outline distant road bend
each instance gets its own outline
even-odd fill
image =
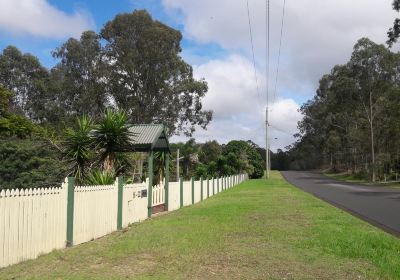
[[[288,182],[305,191],[312,194],[317,197],[362,219],[400,238],[400,190],[394,188],[379,186],[369,186],[360,184],[350,183],[335,180],[327,177],[322,174],[315,172],[308,172],[286,171],[281,173]]]

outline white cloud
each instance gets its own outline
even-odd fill
[[[310,0],[289,0],[287,3],[283,50],[281,83],[286,89],[311,95],[317,85],[318,79],[336,64],[343,63],[349,58],[353,46],[358,39],[367,36],[380,43],[384,43],[386,39],[386,32],[392,24],[396,14],[391,7],[392,0],[326,0],[322,1]],[[216,0],[189,1],[185,0],[162,0],[164,5],[171,13],[178,11],[183,16],[177,17],[183,23],[185,35],[199,42],[205,43],[214,42],[229,51],[244,50],[249,53],[250,49],[246,5],[246,1]],[[265,4],[266,0],[249,0],[250,5],[256,54],[259,66],[265,67]],[[272,68],[275,67],[280,30],[280,24],[283,0],[271,2],[271,44]]]
[[[203,142],[215,139],[222,143],[226,143],[233,139],[248,140],[252,140],[261,146],[265,148],[265,111],[266,101],[263,87],[260,88],[260,97],[258,97],[257,90],[254,80],[254,74],[251,62],[242,56],[236,54],[232,54],[225,59],[217,60],[212,60],[204,64],[194,67],[195,78],[199,78],[203,77],[208,81],[209,91],[203,102],[204,108],[210,110],[214,110],[214,118],[206,131],[198,129],[194,136],[198,142]],[[270,120],[271,126],[271,148],[275,150],[291,144],[294,140],[292,136],[297,130],[297,122],[302,118],[298,111],[299,105],[291,99],[278,99],[275,103],[271,105]],[[184,137],[174,137],[171,141],[182,141],[187,139]]]
[[[58,9],[47,2],[47,0],[0,0],[0,29],[7,32],[15,34],[27,34],[40,37],[51,38],[79,37],[82,31],[94,28],[94,23],[89,14],[81,10],[76,11],[70,15]]]
[[[204,77],[208,83],[209,87],[209,91],[203,102],[205,108],[214,110],[215,118],[229,118],[243,114],[245,114],[250,111],[258,111],[261,115],[263,103],[265,98],[262,91],[258,97],[252,65],[246,58],[236,54],[234,54],[223,60],[212,60],[205,64],[194,67],[195,76],[198,78]],[[253,108],[255,104],[258,108]]]
[[[354,44],[362,37],[368,37],[379,43],[383,43],[387,40],[386,33],[397,15],[391,8],[392,0],[287,0],[287,5],[277,102],[273,104],[271,113],[272,135],[272,148],[283,147],[291,143],[294,137],[288,136],[296,132],[297,123],[301,116],[298,111],[299,105],[293,100],[305,100],[312,97],[318,85],[318,80],[336,64],[345,63],[350,57]],[[226,51],[228,59],[213,60],[197,67],[195,73],[200,77],[205,77],[211,87],[204,101],[206,107],[215,111],[215,118],[206,132],[198,131],[195,136],[202,140],[217,139],[224,142],[237,138],[242,139],[251,139],[264,147],[264,110],[265,102],[257,102],[251,59],[246,1],[218,0],[189,1],[185,0],[162,0],[164,7],[183,26],[184,36],[201,43],[216,43]],[[265,0],[249,0],[251,15],[257,64],[260,80],[260,85],[264,85],[266,44],[265,43],[265,25],[266,13]],[[271,1],[271,90],[274,85],[282,8],[283,0]],[[245,56],[233,55],[239,53]],[[281,98],[285,92],[285,99]]]

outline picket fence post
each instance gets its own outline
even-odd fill
[[[203,179],[201,176],[200,180],[201,188],[201,202],[203,199]]]
[[[192,176],[191,180],[192,190],[192,204],[194,204],[194,179]]]
[[[148,187],[148,218],[151,218],[152,214],[152,200],[153,182],[153,165],[154,153],[152,150],[149,155],[148,162],[148,180],[149,178]]]
[[[67,180],[67,223],[66,242],[66,246],[69,247],[73,246],[73,236],[74,216],[74,196],[75,178],[73,177],[68,177]]]
[[[183,189],[183,178],[180,178],[180,206],[182,209],[183,205],[183,194],[184,196]]]
[[[209,178],[207,175],[207,200],[209,197]]]
[[[170,178],[169,169],[169,164],[170,156],[168,152],[166,153],[165,154],[165,199],[165,211],[168,211],[169,209],[169,176]]]
[[[118,177],[116,180],[116,182],[118,190],[118,198],[117,214],[117,230],[121,230],[122,228],[122,220],[123,202],[123,177]]]

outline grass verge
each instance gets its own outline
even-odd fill
[[[372,183],[371,181],[360,179],[355,176],[352,174],[346,172],[342,173],[330,173],[324,172],[323,174],[328,177],[332,178],[336,180],[342,181],[350,183],[357,183],[378,187],[389,187],[400,188],[400,183],[396,182],[383,182],[381,181],[376,183]]]
[[[330,173],[324,172],[324,175],[334,179],[352,183],[361,183],[366,184],[370,182],[367,180],[360,179],[353,175],[346,172],[340,173]]]
[[[125,230],[73,248],[54,252],[45,256],[0,270],[0,279],[400,279],[400,241],[378,229],[295,188],[283,180],[278,173],[272,173],[271,180],[251,180],[194,206],[184,208],[178,211],[134,225]]]

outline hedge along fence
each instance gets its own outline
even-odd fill
[[[246,174],[227,177],[186,181],[163,183],[159,185],[150,187],[149,181],[137,184],[123,184],[123,179],[119,177],[113,185],[99,186],[75,186],[73,178],[66,178],[60,188],[20,190],[4,190],[0,192],[0,268],[26,260],[35,258],[42,254],[48,253],[55,249],[61,249],[65,247],[80,244],[100,237],[127,226],[132,223],[139,222],[151,217],[153,207],[165,204],[165,210],[172,211],[196,203],[247,180]]]

